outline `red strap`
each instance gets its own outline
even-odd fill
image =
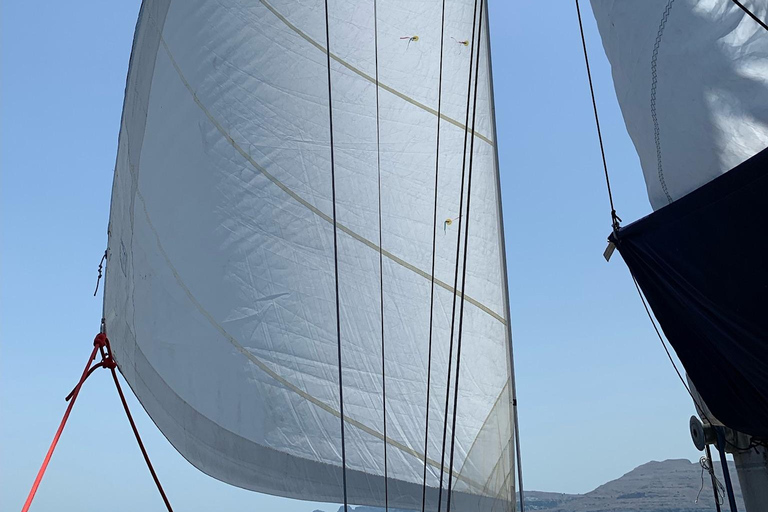
[[[73,406],[76,400],[83,383],[87,377],[89,371],[99,349],[99,347],[95,345],[88,360],[87,364],[78,383],[71,394],[71,398],[61,422],[34,482],[26,501],[21,512],[27,512],[29,509],[57,444],[65,426]]]
[[[67,399],[69,403],[56,433],[23,507],[21,512],[28,512],[32,502],[58,442],[82,386],[85,381],[96,368],[100,367],[109,368],[126,414],[143,455],[155,483],[169,512],[173,511],[149,458],[129,409],[117,377],[116,364],[112,356],[109,341],[104,333],[99,333],[94,340],[94,347],[79,381]],[[95,365],[91,365],[100,351],[102,360]]]

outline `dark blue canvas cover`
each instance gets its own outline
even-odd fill
[[[610,236],[646,297],[665,334],[682,362],[689,377],[714,415],[728,426],[742,432],[768,439],[768,148],[730,171],[669,205],[621,229]]]

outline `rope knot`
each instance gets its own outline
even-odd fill
[[[100,333],[98,334],[97,334],[94,340],[94,346],[100,348],[105,348],[107,344],[107,338],[105,333]]]

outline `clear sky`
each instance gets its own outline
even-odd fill
[[[583,493],[652,459],[699,458],[689,438],[687,422],[694,409],[652,330],[627,271],[618,255],[608,264],[602,259],[610,218],[573,1],[525,2],[491,0],[490,11],[496,101],[525,484],[527,489]],[[2,286],[0,332],[0,510],[19,510],[65,408],[64,398],[82,370],[100,319],[100,298],[92,297],[97,265],[105,247],[109,199],[126,72],[139,0],[73,2],[5,0],[2,7],[2,129],[0,198]],[[106,373],[99,372],[86,384],[38,494],[33,511],[126,511],[163,509]],[[318,505],[258,495],[222,484],[194,469],[172,448],[131,395],[130,402],[150,453],[177,511],[272,510],[311,512]],[[618,215],[629,222],[650,212],[637,157],[624,128],[588,0],[582,2]]]

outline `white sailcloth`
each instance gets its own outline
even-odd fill
[[[421,509],[425,434],[441,21],[441,2],[377,1],[379,112],[376,116],[374,2],[328,1],[338,248],[334,251],[325,11],[323,0],[145,0],[137,27],[127,85],[113,190],[104,307],[105,324],[120,370],[156,424],[179,452],[200,470],[228,483],[261,492],[317,501],[342,502],[342,459],[335,265],[337,261],[347,487],[350,503],[384,505],[384,404],[382,398],[382,313],[385,351],[388,504],[400,508]],[[514,510],[511,362],[487,27],[484,15],[481,42],[460,381],[458,399],[455,439],[454,504],[455,510]],[[427,460],[427,508],[435,508],[439,476],[448,362],[457,355],[448,353],[458,232],[461,183],[470,56],[475,0],[446,1],[434,288],[433,341]],[[380,158],[383,274],[379,273],[379,200],[377,154]],[[377,117],[381,142],[377,152]]]
[[[591,0],[604,48],[611,64],[614,83],[625,122],[640,158],[651,203],[654,209],[664,206],[703,185],[768,147],[768,33],[733,2],[717,0]],[[764,2],[744,2],[759,19],[768,20],[768,5]]]

